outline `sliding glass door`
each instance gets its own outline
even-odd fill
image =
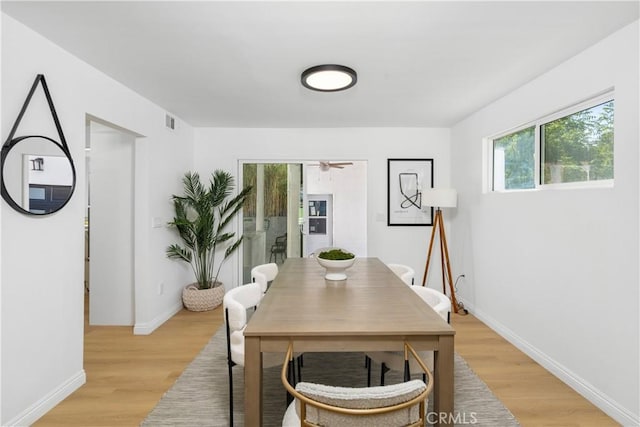
[[[242,266],[243,284],[251,281],[250,272],[254,266],[270,262],[282,264],[287,257],[300,257],[302,253],[302,237],[301,233],[303,197],[302,163],[241,163],[243,181],[242,186],[253,185],[254,189],[250,198],[246,202],[243,209],[243,243]]]

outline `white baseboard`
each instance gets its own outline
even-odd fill
[[[640,418],[621,406],[614,400],[605,394],[564,366],[560,364],[516,334],[508,328],[485,313],[465,303],[465,307],[476,317],[516,347],[581,395],[616,421],[624,426],[636,426],[640,425]]]
[[[180,301],[168,310],[155,318],[149,322],[140,323],[136,322],[134,326],[133,333],[135,335],[149,335],[156,329],[173,316],[183,308],[182,301]]]
[[[67,380],[54,390],[2,426],[29,426],[33,424],[40,418],[80,387],[86,382],[86,374],[83,369]]]

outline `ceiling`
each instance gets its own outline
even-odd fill
[[[586,1],[555,2],[413,1],[325,1],[195,1],[69,2],[1,1],[1,10],[195,127],[448,127],[548,70],[638,18],[638,2]],[[344,92],[322,93],[306,90],[300,83],[300,73],[309,66],[334,62],[354,68],[358,73],[358,85]]]

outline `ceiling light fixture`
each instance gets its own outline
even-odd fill
[[[344,90],[354,86],[357,81],[357,75],[354,70],[346,66],[330,64],[320,65],[309,68],[304,71],[301,76],[301,81],[302,85],[309,89],[324,92],[332,92]]]

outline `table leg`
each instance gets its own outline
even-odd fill
[[[262,355],[260,351],[260,341],[259,337],[245,337],[245,365],[244,369],[245,381],[245,426],[250,427],[258,427],[262,425]]]
[[[439,338],[439,347],[438,351],[434,352],[434,413],[430,415],[428,420],[436,425],[453,425],[454,417],[454,336],[450,335],[446,335]]]

